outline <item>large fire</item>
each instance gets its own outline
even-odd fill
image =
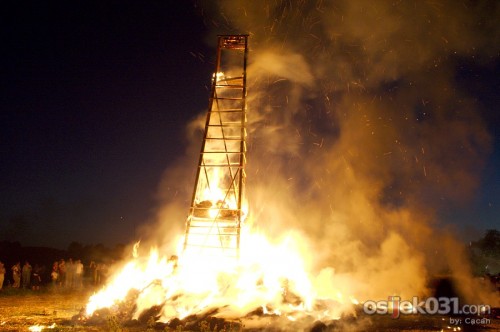
[[[135,257],[125,264],[119,273],[114,276],[106,287],[91,297],[86,308],[86,315],[92,315],[96,310],[106,307],[110,307],[126,299],[128,294],[133,291],[138,292],[134,319],[144,310],[157,305],[163,305],[160,321],[168,321],[174,318],[183,318],[210,308],[223,308],[227,316],[241,317],[258,308],[262,308],[264,313],[283,315],[293,319],[301,315],[312,315],[315,319],[328,318],[338,318],[341,311],[346,309],[345,305],[356,303],[356,300],[336,291],[313,284],[311,276],[307,271],[304,260],[292,236],[286,237],[280,244],[272,244],[263,234],[249,233],[245,234],[242,245],[240,260],[231,263],[224,259],[208,260],[205,255],[179,256],[179,261],[160,256],[157,250],[153,249],[147,259]],[[329,306],[323,306],[320,311],[315,306],[315,300],[333,298]]]
[[[249,70],[252,74],[251,123],[260,138],[252,145],[261,149],[259,161],[253,164],[251,174],[264,174],[253,188],[254,211],[248,211],[240,196],[226,194],[242,183],[223,174],[218,156],[224,148],[228,164],[233,163],[239,143],[236,139],[228,146],[217,145],[226,122],[237,122],[231,117],[211,122],[212,156],[205,161],[202,185],[196,193],[195,217],[217,220],[222,211],[242,218],[238,258],[225,256],[223,250],[210,250],[210,246],[222,248],[218,227],[210,228],[206,234],[190,236],[190,245],[200,245],[200,250],[187,250],[186,234],[178,234],[176,252],[165,256],[156,249],[141,254],[137,244],[131,258],[110,277],[106,286],[89,299],[85,312],[88,318],[104,308],[120,310],[120,304],[132,300],[134,319],[151,308],[161,308],[157,320],[164,322],[207,313],[228,319],[250,317],[255,313],[288,321],[307,319],[327,321],[353,311],[358,303],[396,296],[401,299],[429,295],[431,276],[442,274],[454,281],[465,299],[498,305],[498,296],[472,277],[466,251],[448,230],[436,226],[443,205],[459,206],[468,201],[474,192],[490,149],[491,139],[473,94],[465,93],[461,80],[466,76],[462,65],[479,60],[490,63],[496,56],[490,29],[497,23],[496,11],[480,2],[456,6],[455,1],[429,2],[319,1],[257,1],[217,1],[215,25],[241,31],[251,31],[256,41]],[[240,76],[216,71],[213,78],[219,85],[221,96],[232,98],[242,82],[229,79]],[[252,217],[259,224],[275,224],[285,230],[279,238],[253,226]],[[268,204],[264,217],[254,207]],[[232,115],[234,105],[229,103],[223,111]],[[308,246],[307,239],[315,242],[314,251]],[[231,164],[229,170],[240,169]]]
[[[134,318],[138,318],[141,312],[154,306],[162,306],[160,321],[167,322],[174,318],[181,318],[215,308],[223,310],[224,318],[235,318],[242,317],[257,309],[261,309],[263,314],[278,315],[294,320],[302,316],[311,316],[315,319],[336,319],[341,313],[358,301],[349,296],[324,285],[308,271],[307,260],[307,249],[300,246],[300,234],[289,233],[277,242],[273,242],[263,233],[258,232],[248,224],[242,230],[239,259],[228,257],[220,250],[218,258],[213,251],[182,251],[183,238],[179,235],[178,244],[178,254],[170,257],[160,255],[157,249],[152,249],[147,257],[142,257],[139,253],[139,242],[134,247],[133,256],[109,281],[106,287],[91,297],[86,308],[86,314],[90,316],[98,309],[111,307],[126,300],[130,294],[136,294]],[[217,201],[219,190],[212,190],[211,200]]]

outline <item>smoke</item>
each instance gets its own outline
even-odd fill
[[[279,252],[301,252],[305,266],[285,258],[273,267],[288,271],[298,268],[307,271],[318,299],[330,299],[350,308],[350,300],[380,300],[396,294],[404,299],[430,295],[429,280],[436,275],[451,275],[462,287],[459,292],[467,302],[497,305],[471,276],[463,247],[437,216],[441,207],[462,205],[474,196],[485,160],[491,149],[491,137],[471,98],[456,83],[455,72],[465,58],[487,63],[499,50],[490,45],[500,45],[495,27],[499,6],[493,1],[455,3],[457,2],[321,1],[226,1],[199,1],[199,7],[207,22],[214,25],[209,41],[212,46],[217,34],[250,33],[250,53],[247,71],[248,95],[248,143],[247,192],[250,208],[248,223],[277,243],[289,241]],[[155,244],[163,252],[175,254],[189,206],[205,111],[187,126],[189,145],[185,155],[166,172],[158,194],[162,206],[157,213],[158,223],[140,230],[147,247]],[[344,328],[362,329],[367,320],[359,319],[358,325]]]
[[[496,1],[439,1],[258,1],[226,0],[213,5],[211,1],[198,1],[207,22],[214,25],[213,34],[250,33],[250,52],[248,74],[249,143],[248,194],[255,224],[275,236],[289,229],[300,230],[303,241],[315,249],[311,257],[323,289],[328,290],[329,284],[361,299],[385,298],[390,294],[409,296],[427,294],[427,278],[438,273],[450,273],[458,279],[468,275],[466,261],[456,257],[462,247],[446,231],[438,227],[436,213],[442,205],[461,205],[474,195],[485,159],[491,149],[491,138],[471,99],[456,84],[454,75],[461,61],[473,59],[479,63],[486,63],[498,54],[499,35],[496,23],[500,8]],[[463,294],[472,298],[474,292],[464,290]]]
[[[167,299],[161,314],[161,321],[194,313],[241,318],[248,327],[268,325],[269,320],[286,330],[308,329],[323,315],[329,320],[348,314],[356,315],[352,302],[387,299],[392,294],[405,300],[430,295],[429,282],[436,275],[452,276],[457,282],[462,299],[469,303],[499,304],[471,275],[464,248],[438,218],[440,208],[463,204],[474,196],[485,160],[491,149],[491,137],[471,98],[456,83],[455,72],[461,62],[472,57],[484,63],[499,51],[489,45],[500,45],[495,28],[500,5],[492,2],[457,3],[453,2],[291,1],[259,1],[226,0],[199,2],[201,11],[214,26],[213,34],[250,33],[250,61],[247,69],[248,139],[247,192],[251,212],[241,231],[240,264],[237,271],[221,271],[220,266],[202,256],[160,258],[154,250],[147,261],[139,257],[122,265],[108,286],[90,299],[87,314],[124,297],[129,289],[138,289],[136,318],[143,309]],[[162,205],[155,218],[160,222],[141,228],[146,248],[156,246],[163,253],[177,253],[184,233],[183,224],[190,204],[205,111],[187,126],[189,144],[185,155],[166,171],[157,196]],[[344,319],[337,325],[342,330],[363,330],[370,325],[369,317],[363,316],[354,323]],[[253,309],[262,306],[262,313],[292,313],[271,318]],[[302,310],[312,310],[318,315],[301,315]]]

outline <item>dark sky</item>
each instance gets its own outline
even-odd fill
[[[192,55],[200,53],[209,60],[213,52],[204,40],[207,34],[201,18],[190,1],[58,1],[54,2],[12,1],[9,6],[3,1],[1,25],[2,40],[0,105],[1,109],[0,228],[1,239],[20,240],[23,245],[40,244],[66,248],[72,239],[85,243],[108,243],[127,242],[133,239],[135,227],[149,217],[155,204],[154,198],[162,173],[177,156],[184,153],[184,129],[187,122],[207,107],[208,99],[207,86],[213,66]]]
[[[1,111],[0,152],[0,240],[19,240],[24,245],[43,245],[64,248],[73,240],[88,244],[102,243],[110,245],[134,241],[136,227],[150,218],[157,203],[155,196],[163,173],[185,150],[184,130],[188,121],[206,109],[215,41],[192,1],[6,1],[1,4],[0,32],[2,36],[0,105]],[[442,210],[443,218],[451,220],[465,230],[473,219],[475,229],[498,228],[500,205],[499,70],[498,60],[495,66],[486,68],[472,63],[463,63],[456,78],[477,100],[494,138],[493,150],[485,169],[480,190],[471,202],[459,208],[455,206]]]
[[[491,153],[488,158],[480,182],[480,186],[471,202],[462,206],[453,206],[443,213],[444,222],[456,223],[466,239],[477,238],[479,232],[483,232],[487,229],[500,229],[500,93],[500,53],[497,57],[492,66],[484,66],[469,61],[460,66],[456,75],[459,85],[472,95],[485,122],[493,140]]]

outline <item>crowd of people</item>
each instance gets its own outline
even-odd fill
[[[50,285],[54,288],[79,289],[85,286],[99,286],[104,282],[107,272],[107,265],[103,263],[98,263],[91,261],[86,267],[80,259],[74,260],[70,258],[66,260],[64,258],[54,262],[49,272],[44,265],[35,264],[33,268],[28,260],[22,266],[20,261],[12,265],[10,269],[10,274],[11,278],[9,278],[9,272],[4,263],[0,261],[0,291],[6,287],[10,287],[20,289],[29,289],[37,291],[42,286]]]

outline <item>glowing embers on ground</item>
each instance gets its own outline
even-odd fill
[[[53,324],[49,326],[41,325],[34,325],[29,327],[28,330],[31,332],[40,332],[46,329],[53,329],[57,326],[56,325],[54,322]]]
[[[123,265],[120,271],[110,278],[109,284],[90,298],[86,308],[86,315],[91,316],[97,309],[118,307],[124,301],[129,301],[132,293],[135,310],[132,318],[138,318],[143,311],[156,306],[162,307],[160,321],[167,322],[175,318],[182,319],[189,315],[203,312],[209,309],[220,309],[218,315],[226,319],[234,319],[243,317],[259,309],[262,315],[279,315],[292,320],[311,315],[315,319],[337,319],[341,310],[345,310],[345,305],[351,305],[351,300],[346,304],[342,295],[334,300],[325,300],[326,296],[320,292],[321,286],[312,282],[296,239],[292,235],[277,244],[272,244],[263,234],[249,233],[243,235],[240,259],[236,260],[225,257],[210,257],[205,254],[173,256],[169,259],[160,256],[156,250],[152,250],[148,258],[135,257]]]

